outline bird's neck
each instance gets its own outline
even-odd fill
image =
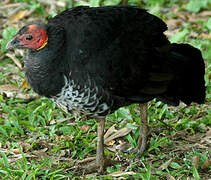
[[[44,52],[35,52],[29,51],[27,56],[25,57],[24,64],[25,73],[27,78],[28,83],[30,84],[34,91],[41,95],[48,96],[52,96],[56,94],[60,91],[64,84],[64,80],[63,75],[64,70],[61,68],[65,66],[64,65],[60,63],[64,61],[62,61],[62,56],[59,57],[55,55],[57,53],[42,51]]]

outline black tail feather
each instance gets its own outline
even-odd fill
[[[169,59],[172,63],[176,76],[175,75],[176,78],[170,86],[169,93],[177,93],[173,95],[178,97],[179,101],[180,100],[187,104],[189,104],[192,102],[203,103],[205,99],[205,82],[204,78],[205,72],[205,66],[200,50],[197,49],[187,44],[177,44],[173,43]]]

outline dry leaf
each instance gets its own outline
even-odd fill
[[[172,158],[170,159],[163,164],[157,169],[162,170],[163,170],[167,168],[170,164],[172,162]]]
[[[206,169],[211,166],[211,161],[210,160],[206,160],[202,166],[202,169]]]
[[[168,30],[163,33],[169,38],[175,34],[179,32],[179,28],[175,29],[170,31]]]
[[[89,157],[85,158],[86,159],[76,161],[76,163],[80,164],[87,163],[91,161],[93,161],[97,158],[95,157]]]
[[[176,180],[174,177],[167,173],[166,174],[166,178],[169,180]]]
[[[136,173],[131,171],[131,172],[118,171],[110,174],[107,175],[110,176],[115,177],[119,177],[125,175],[135,175]]]
[[[121,142],[120,144],[116,146],[116,149],[120,152],[124,152],[128,151],[131,147],[131,144],[127,142]]]
[[[117,131],[117,132],[105,139],[104,140],[104,144],[106,144],[111,141],[117,138],[122,137],[126,135],[131,132],[131,129],[127,128],[123,128]]]
[[[33,154],[38,156],[39,157],[44,157],[49,158],[49,157],[46,152],[48,149],[49,148],[43,148],[45,149],[37,150],[32,152]]]
[[[201,16],[211,16],[211,11],[202,11],[202,12],[197,15]]]
[[[188,36],[190,37],[197,38],[199,36],[198,33],[197,33],[193,31],[191,31]]]
[[[207,131],[205,136],[201,138],[201,141],[200,142],[207,145],[207,149],[211,144],[211,131],[209,128],[209,131]]]
[[[0,148],[0,153],[3,152],[5,153],[8,152],[8,149]]]
[[[70,135],[71,136],[66,136],[62,135],[61,134],[60,139],[64,139],[70,141],[72,141],[74,138],[74,136]]]
[[[54,120],[50,121],[50,125],[52,125],[58,123],[63,123],[63,122],[71,120],[70,118],[63,118],[65,119],[56,120],[52,119]],[[77,126],[77,123],[76,124]]]
[[[6,53],[6,56],[12,59],[15,64],[21,69],[23,68],[23,67],[19,60],[13,55],[9,53]]]
[[[211,39],[211,34],[202,33],[199,37],[202,39]]]
[[[66,7],[66,3],[61,1],[57,1],[56,4],[58,6],[65,8]]]
[[[20,154],[15,154],[9,157],[8,159],[8,163],[11,164],[17,161],[18,161],[18,160],[23,158],[22,154],[18,153]],[[27,154],[25,154],[25,157],[27,157]]]
[[[13,149],[12,152],[16,154],[20,154],[21,153],[20,149]]]
[[[90,126],[88,125],[82,125],[79,129],[82,131],[87,132],[90,128]]]
[[[206,136],[211,136],[211,128],[208,127],[209,130],[206,132]]]
[[[82,179],[87,179],[85,178],[89,179],[97,176],[99,174],[97,173],[90,173],[92,174],[88,174],[84,176],[79,177]]]
[[[2,3],[5,5],[7,5],[11,3],[11,0],[6,0]]]
[[[197,169],[199,168],[200,158],[199,156],[194,156],[192,159],[192,165],[195,166],[196,170]]]
[[[111,140],[113,141],[109,141],[108,143],[105,144],[108,146],[113,146],[115,142],[115,140]]]
[[[106,132],[104,136],[104,139],[106,139],[112,134],[115,132],[116,132],[115,125],[115,124],[109,128]]]
[[[33,100],[39,97],[39,95],[37,94],[23,94],[15,92],[7,91],[3,91],[5,92],[0,92],[1,93],[3,93],[6,97],[10,98],[14,98],[28,100]]]
[[[55,136],[54,139],[57,141],[63,139],[67,140],[66,139],[68,140],[67,136],[63,135],[59,136]]]
[[[26,79],[25,78],[21,85],[21,88],[26,88],[24,89],[30,88],[30,85],[28,84]]]
[[[12,17],[9,18],[9,21],[11,24],[20,20],[27,16],[28,12],[28,10],[22,10],[24,11],[20,11],[12,16]]]
[[[5,85],[1,85],[0,88],[0,93],[8,91],[10,92],[13,91],[17,91],[15,92],[19,91],[19,88],[16,86],[12,84],[7,84]]]
[[[172,27],[181,26],[182,22],[180,19],[168,19],[166,22],[167,26],[168,24],[168,29],[172,29]]]
[[[22,146],[23,152],[27,152],[31,149],[31,145],[27,143],[21,142],[20,144],[21,148]]]

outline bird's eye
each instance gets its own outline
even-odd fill
[[[33,39],[33,36],[29,34],[30,35],[26,35],[25,38],[25,40],[30,41]]]

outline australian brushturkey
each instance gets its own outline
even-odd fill
[[[187,44],[171,44],[163,33],[168,28],[162,20],[137,7],[120,6],[93,8],[87,7],[78,7],[66,10],[53,18],[47,23],[35,23],[24,26],[17,34],[7,45],[7,49],[22,48],[28,49],[28,53],[25,57],[25,72],[28,82],[34,90],[36,92],[51,99],[62,108],[72,112],[82,113],[96,118],[99,122],[98,129],[98,135],[96,164],[102,172],[105,164],[103,143],[104,125],[105,116],[115,111],[120,107],[135,103],[139,103],[142,111],[142,123],[137,150],[142,154],[146,146],[147,134],[147,102],[155,98],[171,105],[178,105],[180,100],[187,104],[192,102],[203,103],[205,98],[205,86],[204,77],[205,69],[203,59],[199,50]]]

